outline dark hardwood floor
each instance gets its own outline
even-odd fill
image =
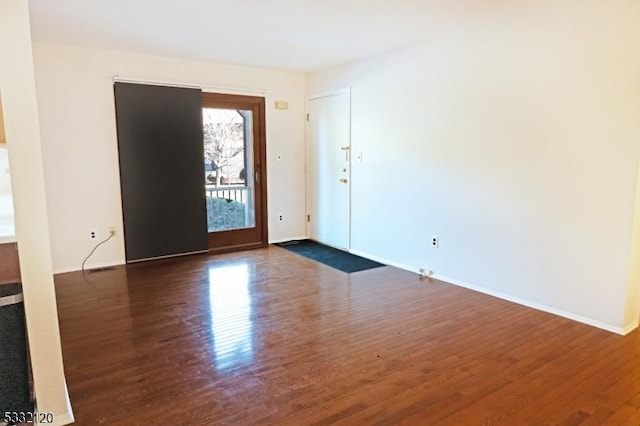
[[[438,281],[420,281],[416,275],[389,266],[347,275],[277,247],[216,256],[205,255],[133,265],[106,272],[86,274],[73,273],[56,276],[56,283],[66,375],[77,425],[177,424],[181,425],[246,424],[308,425],[340,424],[555,425],[640,425],[640,334],[636,331],[624,337]]]

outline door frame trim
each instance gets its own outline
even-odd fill
[[[254,169],[259,169],[260,191],[255,194],[260,196],[260,237],[261,241],[257,242],[242,243],[219,247],[211,247],[211,241],[209,244],[209,253],[219,253],[266,247],[269,245],[268,234],[268,213],[267,202],[268,198],[267,181],[267,157],[266,153],[267,149],[266,132],[266,96],[255,96],[239,94],[221,93],[207,92],[203,91],[201,95],[203,104],[207,98],[208,99],[222,104],[221,108],[236,108],[235,103],[242,103],[256,105],[258,116],[254,118],[254,125],[257,124],[257,134],[254,130],[254,151],[259,151],[253,155],[258,160],[258,164],[254,164]],[[256,227],[259,223],[256,219]],[[209,239],[212,233],[208,233]],[[256,175],[254,171],[253,180]],[[231,231],[221,231],[224,232],[233,232]]]
[[[305,170],[305,234],[308,239],[310,236],[309,227],[307,219],[308,211],[309,192],[308,188],[309,174],[309,143],[310,139],[309,132],[309,122],[307,119],[309,112],[309,101],[338,95],[347,94],[349,103],[349,146],[350,148],[348,186],[348,201],[347,222],[348,230],[346,251],[351,251],[352,245],[352,182],[353,172],[352,167],[353,163],[352,134],[352,100],[351,85],[343,88],[321,92],[313,93],[306,96],[305,101],[305,164],[304,162]]]
[[[307,103],[307,107],[306,111],[308,114],[308,101],[310,100],[333,96],[343,94],[351,94],[351,87],[345,87],[345,88],[334,90],[316,93],[314,94],[307,95],[306,99]],[[351,96],[349,96],[350,102],[351,100]]]

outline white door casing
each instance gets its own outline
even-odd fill
[[[308,216],[307,235],[312,239],[327,245],[342,249],[350,249],[350,190],[351,186],[350,165],[351,149],[350,126],[350,91],[346,89],[338,92],[309,96],[307,104],[308,119],[307,126],[307,211]]]

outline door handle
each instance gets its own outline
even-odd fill
[[[255,174],[255,182],[258,184],[260,184],[260,168],[257,168]]]
[[[348,181],[347,179],[343,178],[339,179],[339,182],[342,183],[346,184]]]

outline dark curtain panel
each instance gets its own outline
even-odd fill
[[[124,231],[127,262],[208,250],[205,190],[203,132],[202,123],[201,90],[195,89],[157,86],[116,82],[114,86],[116,110]]]

